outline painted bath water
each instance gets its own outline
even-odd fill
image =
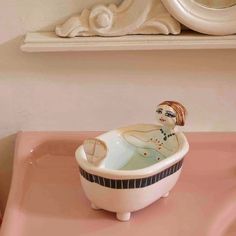
[[[182,126],[185,124],[186,110],[180,103],[172,101],[166,101],[158,105],[156,111],[157,125],[143,124],[130,126],[113,130],[101,135],[96,138],[86,139],[83,144],[76,151],[76,159],[80,168],[81,180],[82,186],[87,197],[90,201],[93,209],[102,209],[116,213],[117,219],[121,221],[129,221],[132,212],[142,209],[162,197],[167,197],[177,181],[181,172],[183,163],[183,159],[189,149],[188,141],[183,133],[177,131],[176,126]]]

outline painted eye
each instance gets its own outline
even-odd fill
[[[170,111],[166,111],[165,116],[172,118],[175,118],[176,116],[174,113]]]
[[[162,114],[162,109],[160,108],[155,111],[159,114]]]

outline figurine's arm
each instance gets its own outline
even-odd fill
[[[147,142],[139,137],[135,136],[134,132],[130,131],[131,132],[127,132],[123,134],[123,136],[127,142],[137,147],[143,147],[143,142]]]
[[[124,133],[123,136],[126,141],[132,145],[136,146],[137,147],[147,147],[148,143],[148,139],[143,136],[145,135],[140,135],[140,133],[136,131],[128,131]],[[151,146],[150,147],[151,149]]]

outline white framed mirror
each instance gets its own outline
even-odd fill
[[[162,0],[162,2],[170,13],[180,22],[184,25],[193,30],[201,33],[213,35],[227,35],[236,33],[236,0]]]
[[[220,9],[228,8],[233,6],[236,5],[236,0],[193,0],[198,3],[199,3],[199,4],[209,8]]]

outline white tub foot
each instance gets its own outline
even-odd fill
[[[129,221],[130,219],[131,213],[129,212],[125,212],[127,213],[117,213],[116,216],[118,220],[123,221]]]
[[[97,207],[94,203],[91,203],[91,208],[95,210],[99,210],[101,208]]]
[[[165,198],[169,196],[169,192],[168,192],[161,197]]]

